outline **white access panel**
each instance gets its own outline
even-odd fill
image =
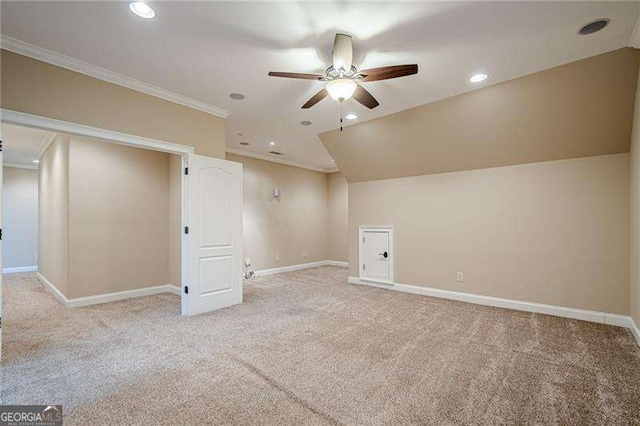
[[[359,227],[359,277],[361,280],[387,284],[394,284],[394,270],[393,227],[387,226],[377,226],[375,227]]]

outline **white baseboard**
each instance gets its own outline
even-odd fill
[[[167,285],[166,288],[167,288],[167,292],[177,295],[181,295],[181,287],[173,285]]]
[[[325,261],[320,261],[301,264],[286,266],[277,268],[267,269],[255,271],[256,276],[265,276],[294,271],[324,266],[333,266],[346,267],[349,265],[345,262],[333,261],[323,260]]]
[[[50,291],[57,300],[66,307],[68,304],[68,300],[65,295],[58,290],[53,284],[44,277],[41,273],[37,272],[36,275],[38,279],[43,285],[46,289]]]
[[[43,284],[54,296],[60,303],[69,308],[73,308],[105,303],[139,297],[163,293],[169,293],[181,295],[181,288],[173,285],[162,285],[131,290],[77,298],[69,299],[63,294],[49,281],[41,274],[37,272],[37,277]]]
[[[639,346],[640,346],[640,329],[636,323],[631,318],[631,327],[629,327],[631,332],[634,336]]]
[[[437,289],[433,288],[402,284],[388,285],[363,281],[356,277],[349,277],[348,282],[352,284],[358,284],[371,286],[409,293],[454,300],[488,306],[538,313],[605,324],[619,326],[631,329],[635,334],[640,345],[640,332],[630,316],[558,306],[527,302],[481,295]],[[632,328],[636,327],[636,332]]]
[[[3,268],[2,271],[3,274],[22,273],[29,272],[36,272],[37,270],[37,266],[28,266],[24,267],[21,267]]]

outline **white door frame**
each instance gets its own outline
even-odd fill
[[[358,267],[359,271],[359,279],[363,281],[373,282],[390,285],[394,285],[394,259],[395,255],[394,236],[394,230],[393,226],[359,226],[359,233],[358,247],[359,263]],[[389,259],[389,267],[390,275],[389,280],[380,280],[369,278],[364,276],[363,264],[364,262],[362,245],[364,233],[368,231],[370,232],[381,231],[389,233],[389,243],[390,251],[388,259]]]
[[[184,232],[186,224],[186,202],[188,191],[188,182],[184,172],[188,165],[189,154],[194,154],[194,148],[190,146],[113,131],[55,119],[4,109],[0,109],[0,123],[11,124],[41,129],[52,132],[57,132],[97,139],[105,142],[181,155],[183,167],[182,174],[182,191],[181,224],[182,233],[181,244],[181,298],[184,297],[184,286],[188,283],[187,267],[188,258],[187,237]],[[0,280],[0,295],[3,289]],[[0,272],[2,268],[2,261],[0,257]],[[2,313],[0,305],[0,319]],[[0,194],[3,189],[0,185]],[[39,155],[45,153],[40,151]]]

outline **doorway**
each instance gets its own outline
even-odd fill
[[[180,179],[179,186],[181,191],[179,220],[180,228],[180,283],[176,290],[181,296],[181,310],[183,315],[192,315],[225,307],[242,301],[242,168],[240,164],[224,160],[196,155],[192,147],[165,142],[12,111],[1,110],[1,123],[42,130],[58,135],[68,135],[73,138],[88,139],[109,145],[147,150],[179,156]],[[75,303],[68,303],[69,307],[89,305],[83,297],[76,297]],[[105,302],[120,299],[122,291],[108,293]],[[83,167],[90,172],[93,165],[84,163]],[[90,259],[93,253],[84,253]],[[125,233],[120,238],[131,237]],[[2,165],[2,154],[0,154],[0,165]],[[127,209],[127,205],[122,205],[121,209]],[[2,243],[0,239],[0,254],[2,250]],[[0,278],[0,294],[2,284]]]

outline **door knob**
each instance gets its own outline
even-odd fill
[[[379,256],[383,256],[386,259],[388,256],[388,254],[386,250],[384,253],[379,253]]]

